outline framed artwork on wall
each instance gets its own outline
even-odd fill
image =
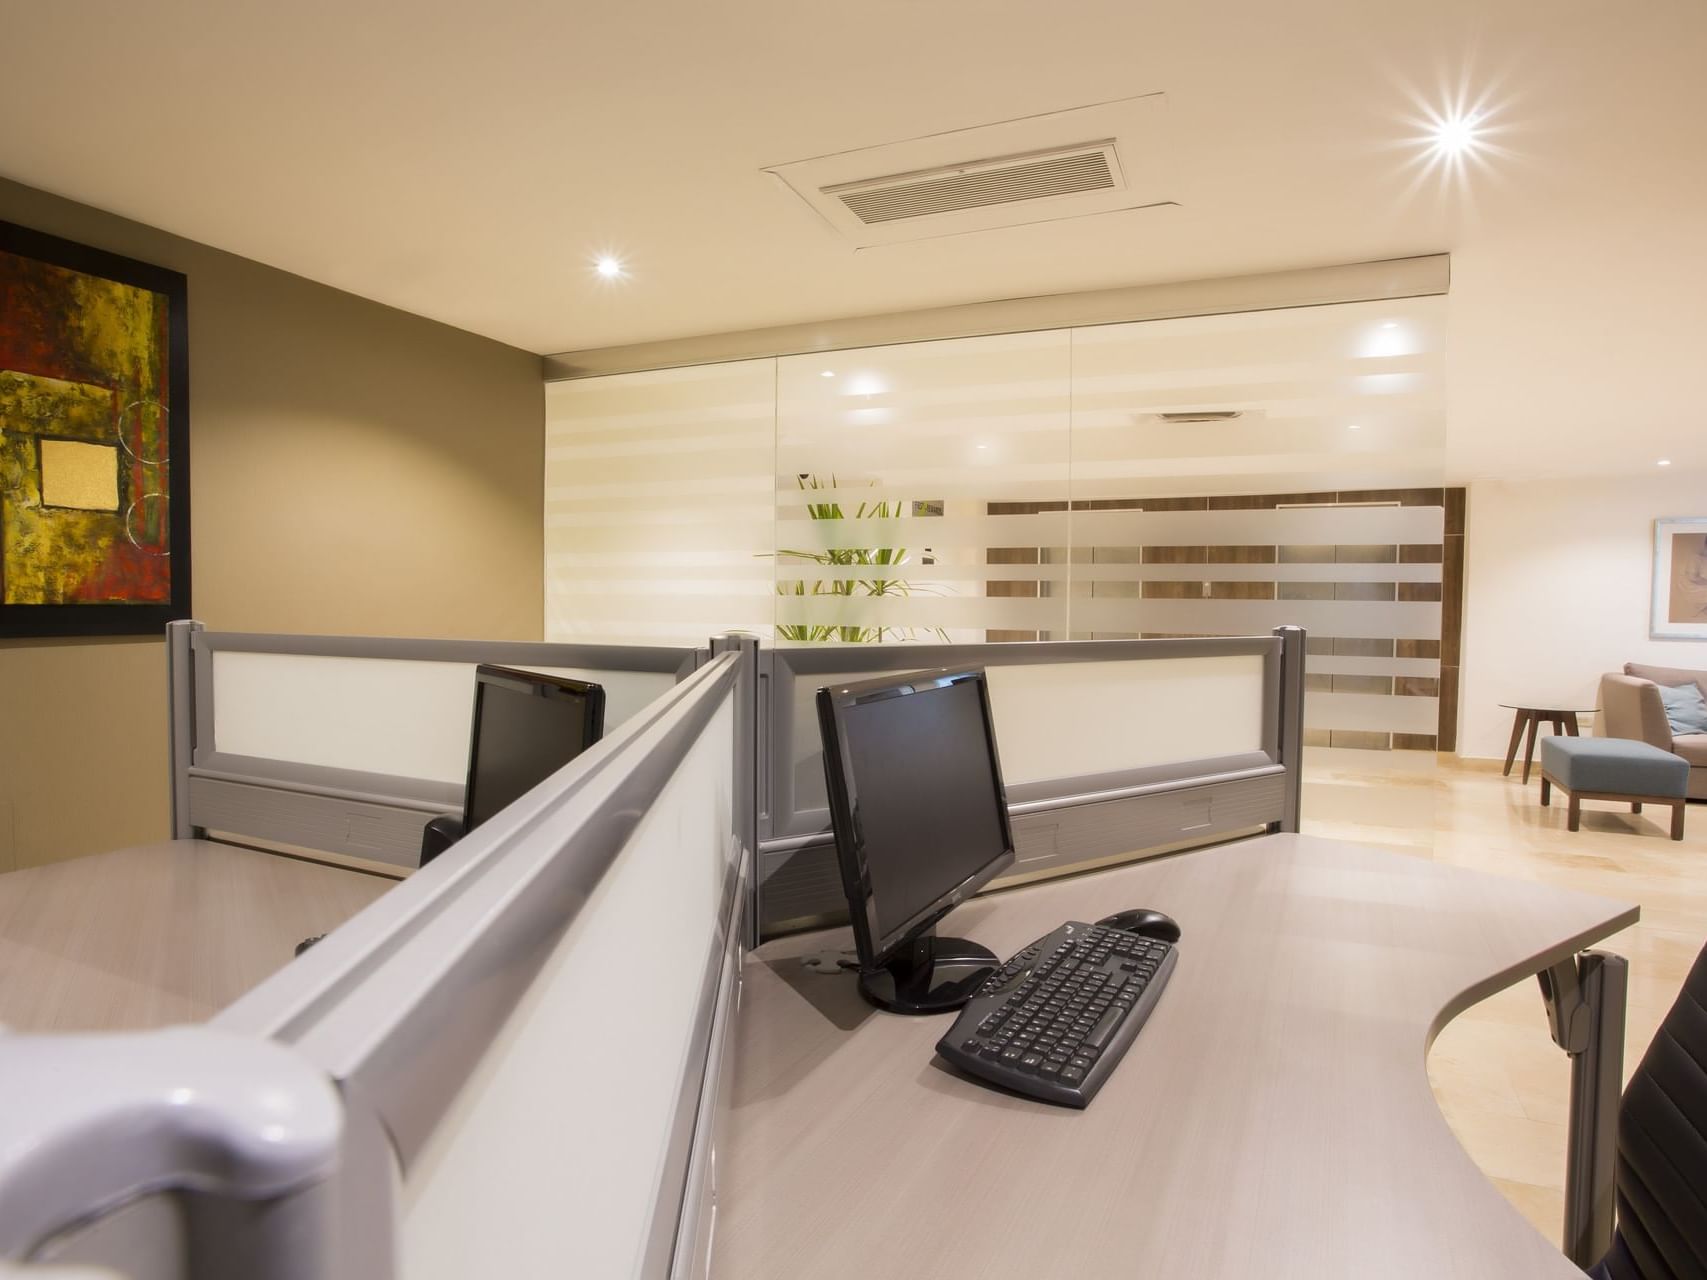
[[[1707,517],[1674,517],[1655,520],[1654,577],[1652,604],[1651,637],[1657,639],[1707,640]]]
[[[187,295],[186,278],[179,273],[0,221],[0,637],[162,633],[166,622],[190,616]]]

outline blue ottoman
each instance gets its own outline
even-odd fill
[[[1645,802],[1672,806],[1671,839],[1682,840],[1689,765],[1685,759],[1644,742],[1618,738],[1592,738],[1553,736],[1541,739],[1541,802],[1544,807],[1550,803],[1550,787],[1556,786],[1568,794],[1568,830],[1578,831],[1580,823],[1580,804],[1583,799],[1629,801],[1633,812],[1640,813]]]

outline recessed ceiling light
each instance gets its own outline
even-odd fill
[[[1352,430],[1357,430],[1361,429],[1361,424],[1353,423],[1351,424],[1347,424],[1347,429]]]
[[[822,370],[820,376],[824,378],[834,378],[836,375],[833,370]]]
[[[1455,112],[1441,117],[1434,123],[1432,143],[1436,151],[1447,156],[1457,156],[1467,154],[1477,149],[1482,135],[1480,115],[1474,112],[1464,113]]]
[[[1394,321],[1389,321],[1384,323],[1380,326],[1384,329],[1394,329],[1398,327],[1398,322]]]
[[[1512,133],[1511,101],[1499,98],[1493,85],[1478,91],[1464,78],[1455,86],[1441,82],[1432,93],[1414,88],[1404,90],[1416,110],[1403,116],[1408,136],[1394,139],[1394,145],[1411,153],[1405,167],[1411,170],[1411,179],[1399,195],[1404,202],[1419,196],[1427,185],[1438,185],[1444,192],[1468,195],[1472,179],[1499,162],[1516,158],[1504,136]]]
[[[1671,465],[1671,459],[1660,459],[1656,464],[1663,467]]]
[[[618,279],[626,274],[624,264],[616,257],[608,254],[599,256],[595,263],[595,271],[602,278],[608,280]]]

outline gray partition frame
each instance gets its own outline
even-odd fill
[[[1261,748],[1257,752],[1008,786],[1018,875],[1058,874],[1109,858],[1167,851],[1261,832],[1298,831],[1302,758],[1305,632],[1289,625],[1268,636],[1180,639],[822,647],[768,650],[760,661],[759,856],[756,913],[761,938],[844,919],[846,907],[826,808],[797,805],[790,778],[795,682],[851,673],[867,679],[936,667],[1112,662],[1246,655],[1264,659]]]
[[[172,826],[174,838],[189,838],[210,832],[259,843],[362,858],[410,869],[417,864],[422,827],[434,816],[460,813],[463,788],[458,784],[235,755],[218,750],[211,657],[220,651],[478,664],[483,663],[665,674],[680,682],[707,659],[701,648],[212,632],[193,620],[168,625]]]
[[[196,1280],[397,1280],[396,1168],[408,1169],[601,880],[619,860],[637,826],[726,704],[735,705],[729,747],[734,801],[718,834],[728,852],[682,1078],[639,1274],[647,1280],[684,1277],[709,1246],[713,1183],[712,1112],[726,1085],[727,1036],[744,948],[752,868],[755,644],[729,638],[696,670],[560,772],[459,842],[457,855],[436,860],[198,1029],[30,1038],[29,1078],[81,1080],[86,1087],[8,1117],[0,1155],[0,1185],[27,1185],[29,1204],[14,1199],[0,1218],[0,1259],[105,1265]]]
[[[547,794],[527,796],[459,844],[460,857],[436,861],[214,1019],[214,1029],[270,1038],[293,1048],[338,1082],[357,1130],[386,1145],[379,1154],[346,1149],[345,1164],[366,1169],[395,1157],[404,1174],[599,882],[621,855],[629,836],[727,698],[737,702],[731,751],[737,789],[753,752],[753,718],[740,714],[740,697],[752,683],[753,655],[738,648],[716,658],[611,736]],[[707,1097],[716,1097],[721,1069],[721,1029],[715,1021],[741,963],[751,867],[750,808],[737,804],[731,815],[730,854],[714,944],[706,958],[698,1010],[657,1200],[661,1207],[644,1250],[643,1276],[662,1278],[693,1248],[710,1174],[710,1147],[699,1136]],[[338,1241],[339,1276],[389,1276],[396,1259],[374,1233],[391,1231],[390,1213],[346,1215],[353,1236]],[[591,801],[593,813],[567,832],[551,820],[568,806]],[[369,1181],[366,1196],[382,1195],[382,1187]],[[411,961],[430,955],[426,968]]]

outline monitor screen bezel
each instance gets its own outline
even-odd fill
[[[913,672],[902,676],[821,688],[817,696],[828,794],[836,849],[862,971],[879,968],[901,947],[1014,863],[1015,849],[985,670],[981,667]],[[857,784],[847,763],[849,756],[841,712],[851,707],[943,688],[970,681],[978,687],[987,756],[994,775],[1004,852],[915,912],[886,935],[879,935],[876,898],[872,890],[865,848],[853,816],[858,803]]]
[[[487,687],[496,686],[513,691],[535,693],[547,698],[572,698],[580,700],[583,707],[582,732],[582,753],[602,738],[606,694],[600,684],[569,677],[490,664],[479,664],[474,671],[475,685],[462,813],[465,833],[475,828],[472,818],[476,789],[476,780],[484,694]]]

